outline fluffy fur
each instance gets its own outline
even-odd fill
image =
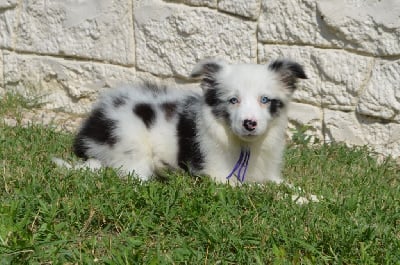
[[[267,181],[282,182],[281,174],[282,158],[285,145],[285,132],[287,125],[287,108],[298,78],[307,78],[301,65],[294,62],[285,60],[277,60],[268,65],[246,64],[231,64],[215,59],[200,61],[195,67],[191,76],[200,79],[203,93],[198,93],[172,90],[165,87],[158,87],[149,83],[138,86],[124,87],[110,91],[102,96],[94,106],[92,112],[82,125],[75,139],[73,149],[77,156],[89,161],[91,165],[117,168],[122,175],[133,173],[143,180],[148,180],[166,169],[182,169],[196,175],[207,175],[219,182],[226,182],[229,174],[237,162],[242,149],[250,150],[251,155],[245,182],[263,183]],[[236,182],[235,177],[230,180]]]

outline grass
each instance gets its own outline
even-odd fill
[[[290,191],[286,187],[269,184],[265,186],[245,186],[238,188],[216,184],[206,178],[194,178],[173,174],[167,182],[153,181],[143,184],[132,178],[120,180],[112,170],[104,170],[98,173],[81,170],[68,170],[54,167],[50,160],[51,155],[73,160],[70,150],[72,136],[38,126],[20,127],[10,127],[0,124],[0,264],[400,264],[400,168],[390,158],[378,164],[365,148],[347,148],[342,145],[323,145],[319,147],[311,147],[298,140],[288,146],[284,175],[295,185],[303,188],[305,192],[324,196],[322,202],[298,205],[290,199]]]

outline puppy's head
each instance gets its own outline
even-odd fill
[[[287,60],[276,60],[267,65],[247,64],[229,64],[223,61],[215,59],[208,59],[198,63],[193,70],[191,76],[193,78],[201,78],[201,86],[204,92],[204,99],[205,105],[209,107],[216,119],[223,122],[232,132],[235,135],[244,141],[252,141],[264,135],[275,119],[279,118],[280,114],[286,106],[292,94],[296,88],[297,80],[307,78],[302,66],[298,63]]]

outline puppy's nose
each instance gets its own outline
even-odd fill
[[[246,130],[251,131],[255,130],[255,129],[257,125],[257,121],[248,119],[245,119],[243,122],[243,126]]]

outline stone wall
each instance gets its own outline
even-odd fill
[[[232,61],[265,63],[272,58],[283,57],[292,58],[305,66],[309,79],[302,83],[294,96],[295,102],[290,113],[291,127],[312,126],[311,133],[323,141],[343,141],[350,144],[369,145],[381,153],[400,157],[400,2],[396,0],[201,0],[40,0],[33,1],[0,0],[0,93],[7,91],[16,91],[28,96],[40,96],[45,103],[45,109],[76,113],[85,113],[100,91],[118,84],[146,78],[172,81],[177,84],[191,84],[187,77],[194,64],[201,58],[216,56]]]

